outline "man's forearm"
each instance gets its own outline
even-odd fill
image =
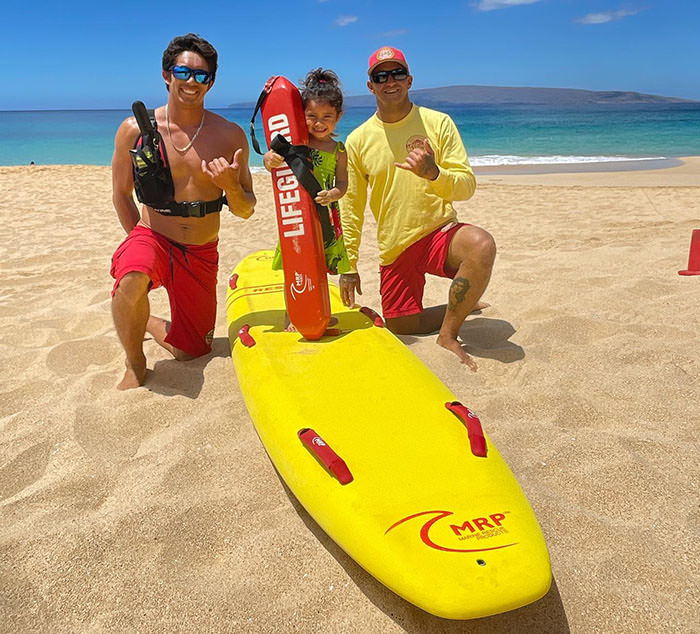
[[[442,198],[449,201],[462,200],[468,200],[473,194],[476,187],[476,179],[470,167],[459,166],[459,168],[447,169],[443,167],[439,168],[436,178],[430,179],[432,191]]]
[[[113,204],[117,213],[121,225],[128,235],[136,225],[140,219],[140,215],[133,198],[126,199],[120,196],[113,196]]]

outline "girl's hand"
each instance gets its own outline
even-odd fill
[[[323,190],[319,192],[314,201],[324,206],[328,206],[328,205],[341,199],[343,194],[337,187],[335,187],[329,190]]]
[[[280,168],[284,163],[284,159],[282,156],[271,150],[270,150],[263,155],[263,161],[265,168],[269,171],[274,168]]]

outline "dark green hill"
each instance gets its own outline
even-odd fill
[[[477,104],[539,104],[543,105],[592,104],[652,104],[675,103],[696,103],[692,100],[626,91],[597,91],[557,88],[509,87],[489,86],[473,86],[466,85],[414,90],[410,92],[412,100],[421,105],[436,107],[459,106]],[[348,96],[344,99],[346,107],[375,106],[374,97],[370,93],[366,95]],[[252,107],[253,102],[231,104],[230,107]]]

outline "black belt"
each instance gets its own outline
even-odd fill
[[[154,210],[161,214],[182,217],[188,217],[201,218],[208,214],[213,213],[220,212],[224,203],[228,204],[225,196],[212,201],[189,201],[168,203],[167,208],[161,208],[153,206]]]

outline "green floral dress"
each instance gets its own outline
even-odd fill
[[[350,271],[350,265],[344,244],[340,219],[340,212],[338,203],[334,202],[322,209],[327,209],[335,235],[335,242],[325,247],[325,256],[327,269],[330,274],[346,273]],[[313,173],[322,188],[328,190],[334,187],[337,161],[336,157],[338,152],[345,153],[345,145],[338,140],[334,152],[328,152],[311,148],[310,151],[313,164]],[[277,270],[282,269],[282,261],[280,248],[278,243],[271,268]]]

